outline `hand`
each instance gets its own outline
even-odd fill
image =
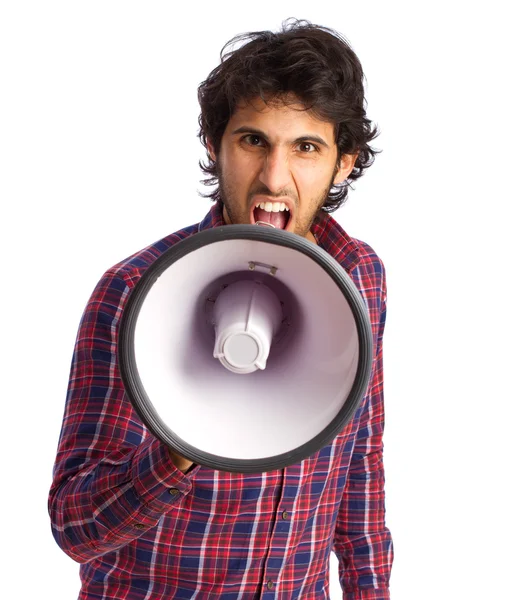
[[[177,469],[184,473],[185,473],[195,464],[182,456],[169,449],[169,455],[173,463]]]

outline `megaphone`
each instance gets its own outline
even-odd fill
[[[149,431],[172,449],[195,463],[218,470],[244,473],[272,471],[297,463],[329,444],[351,419],[366,392],[371,372],[373,351],[372,334],[367,309],[358,290],[344,270],[326,251],[294,233],[252,225],[228,225],[201,231],[173,245],[147,269],[130,294],[119,328],[118,353],[121,376],[130,402]]]

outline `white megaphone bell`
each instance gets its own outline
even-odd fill
[[[366,391],[370,377],[373,353],[372,334],[366,306],[347,273],[328,253],[300,236],[284,231],[250,225],[228,225],[199,232],[173,245],[147,269],[129,296],[120,325],[118,347],[120,370],[127,394],[140,418],[153,434],[178,453],[196,463],[220,470],[239,472],[261,472],[279,469],[301,461],[332,441],[353,416]]]

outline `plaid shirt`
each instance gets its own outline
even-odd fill
[[[175,468],[164,445],[143,426],[125,394],[116,359],[117,327],[129,294],[147,267],[173,244],[201,230],[223,224],[221,207],[215,204],[202,222],[173,234],[109,269],[95,288],[81,320],[72,363],[68,393],[49,500],[52,529],[56,541],[69,556],[80,563],[81,600],[122,599],[276,600],[329,598],[329,560],[332,549],[339,558],[341,583],[346,600],[388,600],[388,585],[393,553],[391,536],[385,525],[382,437],[384,421],[383,396],[382,340],[386,311],[385,275],[382,262],[367,244],[350,238],[329,214],[315,221],[312,231],[319,245],[336,259],[350,275],[368,306],[373,331],[375,352],[372,376],[367,393],[355,416],[331,444],[300,463],[281,470],[259,474],[234,474],[197,466],[185,475]]]

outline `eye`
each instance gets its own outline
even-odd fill
[[[314,143],[308,142],[301,142],[299,145],[300,151],[304,152],[305,153],[313,153],[317,151],[318,151],[318,147],[313,144]]]
[[[258,143],[261,142],[261,137],[255,134],[248,134],[241,139],[246,143],[251,146],[257,147],[261,144]]]

